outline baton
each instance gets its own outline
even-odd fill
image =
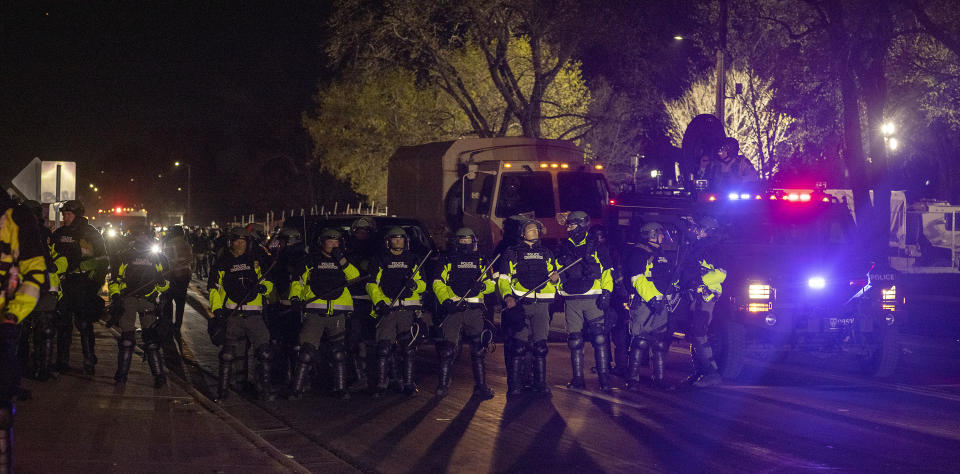
[[[548,277],[547,279],[540,284],[526,292],[518,298],[516,299],[519,304],[521,300],[526,297],[531,293],[536,291],[542,288],[552,280]],[[580,257],[568,265],[565,266],[557,272],[558,276],[564,272],[568,269],[579,263],[584,257]]]
[[[433,251],[431,248],[417,266],[415,266],[411,273],[404,281],[403,286],[397,294],[395,298],[391,302],[391,307],[392,307],[399,302],[402,295],[407,289],[406,286],[409,281],[414,278],[416,274],[422,267],[426,262],[428,258],[432,255]]]
[[[502,254],[497,254],[487,267],[483,269],[480,274],[474,282],[474,286],[478,283],[485,277],[487,273],[492,267]],[[454,310],[459,310],[466,299],[470,293],[471,288],[457,303]]]

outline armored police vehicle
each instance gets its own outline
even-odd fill
[[[715,232],[715,265],[728,271],[722,294],[716,306],[711,327],[711,340],[722,376],[729,379],[739,376],[746,356],[762,360],[777,359],[792,351],[800,351],[837,356],[848,353],[855,356],[864,372],[879,377],[893,374],[899,355],[897,314],[902,312],[902,299],[897,296],[896,271],[872,263],[846,206],[833,197],[821,192],[787,194],[782,191],[716,194],[669,190],[634,197],[631,201],[619,196],[614,225],[621,240],[630,241],[630,231],[647,222],[660,222],[672,233],[675,244],[670,250],[682,253],[687,218],[714,216],[720,224]]]

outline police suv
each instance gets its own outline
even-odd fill
[[[673,235],[672,251],[681,252],[686,219],[701,216],[714,216],[717,220],[715,264],[728,272],[715,310],[710,335],[722,377],[729,379],[739,376],[746,356],[767,360],[781,358],[792,350],[831,355],[853,354],[864,372],[879,377],[892,375],[900,354],[896,316],[902,311],[902,299],[897,296],[895,271],[872,263],[858,234],[848,208],[834,197],[820,192],[738,192],[722,194],[679,190],[658,190],[647,194],[620,198],[615,211],[614,236],[623,242],[631,242],[630,230],[650,221],[662,223]]]

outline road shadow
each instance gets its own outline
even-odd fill
[[[393,452],[396,447],[414,430],[439,403],[439,399],[431,398],[420,408],[412,413],[377,440],[371,443],[363,453],[357,458],[364,460],[364,464],[376,466]]]
[[[464,407],[458,414],[440,434],[429,447],[425,449],[424,454],[417,462],[410,472],[448,472],[453,452],[467,430],[481,403],[478,399],[471,397]]]

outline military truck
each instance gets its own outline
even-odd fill
[[[450,231],[464,225],[473,228],[478,235],[482,250],[488,251],[503,238],[505,222],[511,216],[525,214],[538,219],[546,225],[546,241],[564,236],[564,229],[558,219],[565,211],[584,210],[594,219],[602,219],[610,205],[608,188],[602,165],[590,162],[582,150],[570,141],[506,137],[494,138],[471,138],[399,148],[389,160],[387,197],[390,214],[416,219],[425,224],[435,242],[443,243]]]

